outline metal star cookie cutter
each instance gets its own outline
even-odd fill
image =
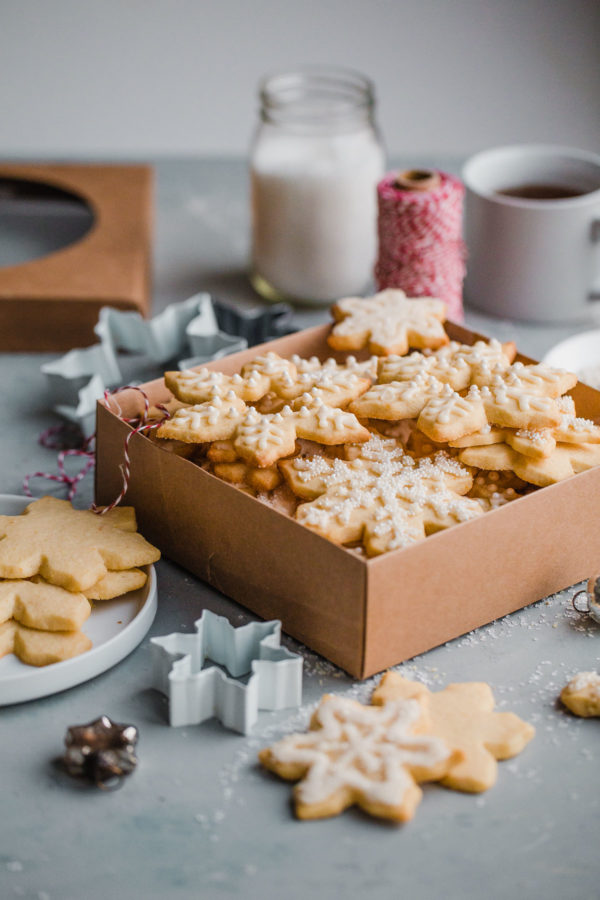
[[[141,354],[160,364],[190,353],[178,361],[178,368],[183,369],[204,364],[268,339],[291,332],[292,308],[283,302],[265,308],[244,309],[213,298],[207,293],[201,292],[179,303],[175,303],[151,320],[144,320],[139,313],[120,311],[110,307],[102,308],[94,331],[100,342],[90,347],[72,350],[62,357],[42,366],[41,371],[46,377],[51,403],[55,411],[63,418],[79,426],[86,437],[94,433],[96,400],[103,396],[105,389],[119,385],[123,381],[117,358],[118,351]]]
[[[292,325],[293,309],[289,304],[282,302],[270,304],[267,308],[262,306],[251,308],[240,307],[226,301],[217,299],[213,303],[219,327],[226,333],[238,335],[246,339],[251,346],[288,334],[296,330]]]
[[[281,622],[277,620],[249,623],[236,629],[227,619],[205,609],[201,617],[194,623],[196,631],[192,634],[178,632],[151,639],[153,655],[153,686],[169,697],[169,720],[171,726],[199,724],[215,715],[225,727],[243,734],[248,734],[257,720],[259,710],[276,710],[300,705],[302,697],[302,657],[281,646]],[[215,664],[203,668],[207,659]],[[249,675],[245,682],[239,679]]]
[[[199,293],[185,301],[171,305],[163,312],[150,320],[144,320],[139,313],[119,311],[109,307],[102,308],[94,331],[101,342],[88,348],[72,350],[62,357],[42,366],[41,371],[46,377],[52,406],[61,417],[80,426],[86,437],[93,433],[95,426],[95,405],[106,389],[123,383],[117,357],[118,351],[142,354],[161,364],[184,354],[194,354],[183,361],[185,366],[201,364],[244,349],[248,346],[246,338],[220,331],[211,295]]]

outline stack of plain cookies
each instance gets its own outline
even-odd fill
[[[13,652],[24,663],[41,666],[71,658],[91,648],[91,640],[80,630],[91,613],[91,601],[108,600],[143,586],[148,576],[138,567],[153,563],[160,557],[159,551],[137,533],[134,509],[126,507],[113,509],[103,515],[74,509],[69,502],[50,497],[45,497],[30,503],[22,515],[0,517],[0,657]]]

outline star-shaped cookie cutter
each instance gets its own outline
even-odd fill
[[[90,347],[71,350],[65,355],[42,366],[41,370],[46,378],[50,401],[55,411],[63,418],[79,426],[86,437],[94,433],[96,401],[103,396],[105,389],[123,383],[117,355],[119,351],[144,355],[159,365],[178,358],[180,369],[201,365],[245,349],[251,344],[265,340],[273,333],[279,336],[292,330],[291,323],[292,309],[286,304],[277,304],[265,309],[240,309],[211,297],[208,293],[202,292],[179,303],[172,304],[152,319],[146,321],[138,312],[120,311],[110,307],[102,307],[94,331],[100,342]]]
[[[281,622],[277,620],[249,623],[236,629],[227,619],[205,609],[201,617],[194,623],[196,631],[192,634],[178,632],[151,639],[153,658],[153,686],[169,697],[169,721],[171,726],[199,724],[214,716],[227,728],[247,735],[257,720],[259,710],[276,710],[300,705],[302,696],[302,657],[281,647]],[[207,660],[215,664],[204,667]]]

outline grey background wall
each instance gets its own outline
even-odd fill
[[[0,156],[142,156],[161,154],[240,154],[246,151],[256,115],[256,84],[263,73],[305,63],[324,62],[354,67],[372,76],[378,88],[380,122],[390,154],[464,154],[485,146],[506,142],[539,141],[569,144],[600,151],[600,4],[595,0],[400,0],[261,0],[0,0]]]

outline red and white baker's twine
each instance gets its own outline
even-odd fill
[[[375,276],[378,289],[393,287],[402,288],[409,297],[436,296],[447,303],[449,318],[461,321],[463,317],[462,287],[465,271],[465,249],[462,237],[462,217],[464,186],[460,180],[440,171],[440,184],[430,190],[408,190],[397,187],[395,173],[387,174],[378,186],[378,223],[379,253],[375,269]]]
[[[164,414],[162,419],[151,423],[147,421],[150,408],[150,404],[147,394],[140,388],[136,386],[126,386],[110,391],[104,391],[104,403],[109,409],[109,397],[126,390],[135,390],[142,395],[144,403],[144,410],[141,416],[129,418],[125,416],[116,400],[117,412],[120,419],[127,424],[139,423],[127,434],[124,444],[124,458],[120,468],[122,475],[122,488],[118,495],[109,505],[102,507],[92,504],[91,509],[101,515],[116,507],[123,500],[128,488],[131,471],[131,462],[129,452],[129,444],[132,437],[136,434],[147,433],[159,427],[170,415],[167,409],[160,404],[156,405]]]
[[[57,457],[58,473],[37,472],[26,476],[23,483],[24,492],[28,496],[32,496],[28,483],[33,478],[41,478],[65,484],[69,487],[68,497],[70,501],[74,498],[78,484],[95,464],[95,451],[89,449],[96,436],[93,435],[83,441],[81,447],[72,449],[61,447],[60,438],[56,439],[59,434],[65,436],[65,426],[54,426],[40,435],[39,442],[50,449],[61,449]],[[146,394],[140,387],[128,385],[104,392],[104,404],[109,408],[109,398],[125,390],[135,390],[141,394],[144,402],[143,415],[129,418],[124,416],[116,399],[117,414],[121,420],[127,424],[137,423],[127,435],[124,444],[124,460],[120,466],[123,482],[118,496],[108,506],[99,507],[92,503],[91,510],[101,515],[116,507],[122,500],[128,489],[131,471],[131,461],[129,451],[129,443],[134,434],[146,433],[159,427],[170,415],[167,409],[159,403],[156,407],[163,412],[163,418],[154,422],[148,422],[150,403]],[[65,460],[66,456],[81,456],[86,458],[86,462],[80,471],[74,476],[69,476],[65,470]]]
[[[95,453],[90,448],[94,440],[95,434],[83,440],[79,448],[65,448],[60,439],[60,435],[64,435],[66,440],[66,433],[63,426],[53,426],[42,433],[38,439],[40,444],[49,449],[60,449],[57,459],[58,474],[40,471],[26,475],[23,481],[23,490],[26,496],[33,497],[29,486],[31,479],[40,478],[65,484],[69,488],[67,497],[70,502],[76,494],[78,484],[93,467],[95,463]],[[82,468],[73,476],[68,475],[65,468],[65,461],[66,457],[82,457],[86,460]]]

